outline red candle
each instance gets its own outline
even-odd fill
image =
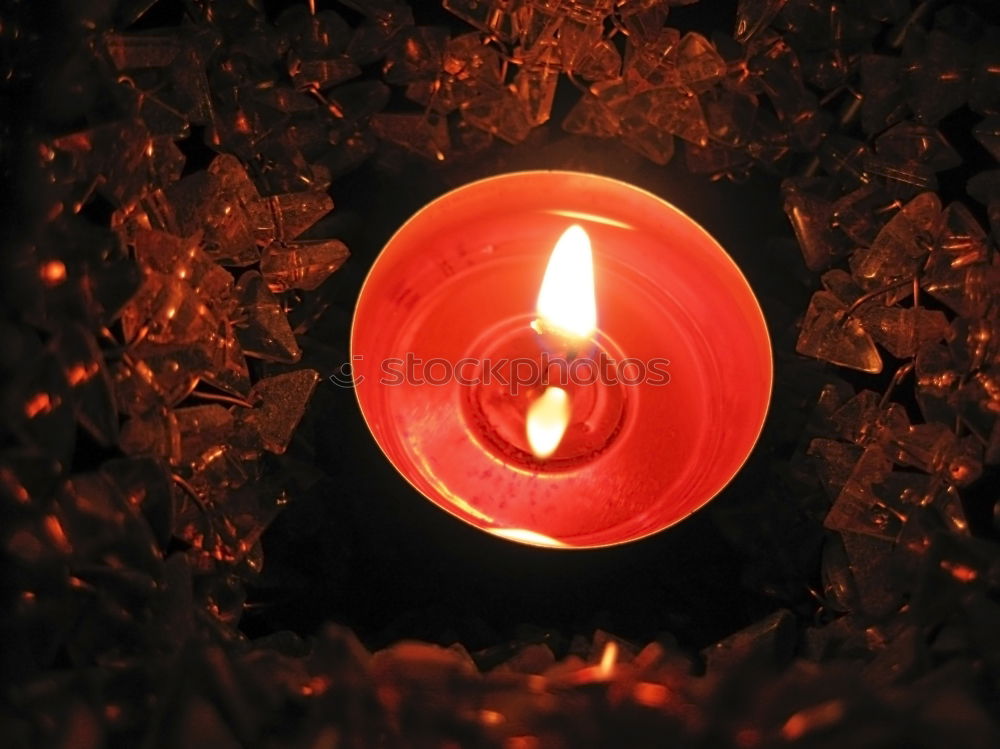
[[[483,530],[524,543],[563,548],[596,547],[634,540],[674,524],[706,503],[730,481],[749,455],[764,423],[772,382],[771,350],[763,315],[749,285],[734,262],[706,231],[676,208],[648,192],[619,181],[582,173],[537,171],[505,174],[466,185],[426,205],[391,238],[367,276],[355,313],[351,344],[355,386],[363,416],[382,450],[403,476],[435,504]]]

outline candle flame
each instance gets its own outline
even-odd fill
[[[560,444],[569,423],[570,415],[569,395],[561,387],[549,386],[538,399],[533,402],[528,409],[526,417],[526,431],[528,442],[536,458],[544,459],[553,454]]]
[[[609,640],[606,644],[602,654],[599,667],[599,673],[602,678],[607,678],[611,676],[613,668],[617,660],[618,651],[618,647],[616,642]]]
[[[579,225],[572,225],[561,236],[554,247],[545,272],[539,294],[536,309],[540,323],[543,327],[567,336],[583,339],[590,337],[596,328],[596,305],[593,260],[590,240],[585,230]]]

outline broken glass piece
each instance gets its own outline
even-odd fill
[[[886,55],[864,54],[860,60],[860,77],[862,101],[861,108],[862,129],[868,134],[879,132],[902,119],[907,111],[901,79],[901,64],[899,58]]]
[[[869,147],[861,141],[834,132],[829,134],[823,141],[817,154],[821,165],[827,174],[835,178],[847,189],[854,189],[869,182],[870,178],[865,169],[865,161],[871,158],[871,153]]]
[[[831,421],[836,427],[841,437],[857,444],[884,443],[894,434],[907,428],[910,423],[905,411],[899,404],[890,403],[883,408],[880,395],[870,390],[864,390],[840,406],[831,416]]]
[[[620,120],[620,134],[622,143],[655,163],[663,165],[669,162],[673,155],[675,149],[674,136],[665,130],[653,125],[641,111],[636,112],[627,106]]]
[[[717,86],[701,94],[699,100],[710,136],[714,140],[730,146],[741,146],[750,138],[757,114],[758,103],[756,98],[731,91],[721,86]]]
[[[558,48],[552,45],[538,52],[522,66],[515,76],[512,87],[521,103],[521,107],[527,114],[530,123],[534,126],[543,124],[549,119],[560,74],[560,60]]]
[[[929,343],[922,346],[917,353],[915,361],[916,397],[925,420],[929,422],[956,423],[956,414],[957,392],[962,379],[948,347],[935,343]]]
[[[949,255],[933,252],[921,275],[921,287],[934,297],[961,315],[972,317],[979,316],[985,313],[991,299],[995,296],[996,284],[1000,282],[1000,272],[997,268],[984,264],[971,264],[967,266],[954,266]]]
[[[203,380],[225,392],[242,397],[250,390],[250,381],[247,363],[231,322],[227,319],[221,322],[218,332],[213,341],[207,342],[209,363],[202,375]],[[235,298],[232,303],[235,312]]]
[[[942,475],[951,485],[966,486],[975,481],[982,473],[982,449],[978,441],[970,437],[960,439],[945,425],[938,423],[913,425],[895,435],[893,459],[901,465],[915,467],[927,473]]]
[[[954,268],[987,261],[989,255],[987,234],[963,203],[953,202],[945,209],[943,227],[938,244],[939,248],[949,254],[950,266]]]
[[[580,97],[567,115],[562,124],[563,129],[567,132],[575,134],[604,138],[609,138],[619,134],[620,116],[607,107],[601,99],[591,92]]]
[[[947,319],[942,312],[915,307],[908,308],[894,307],[873,304],[866,306],[857,312],[863,326],[871,334],[875,341],[883,346],[896,358],[908,358],[915,355],[919,346],[925,343],[939,341],[949,337],[950,327]]]
[[[424,114],[393,114],[383,113],[374,115],[371,121],[371,129],[378,137],[401,146],[412,152],[431,160],[442,161],[446,159],[451,150],[451,144],[446,117],[434,112]]]
[[[397,85],[434,78],[442,68],[445,47],[449,38],[448,30],[440,27],[416,26],[405,30],[396,35],[384,61],[382,69],[384,78],[388,83]]]
[[[515,0],[444,0],[443,7],[471,25],[505,42],[513,42],[515,34],[513,17],[519,3]]]
[[[710,179],[715,180],[726,178],[736,182],[742,182],[748,178],[752,165],[748,154],[743,150],[713,143],[703,146],[699,146],[688,142],[684,142],[685,164],[692,173],[709,175]]]
[[[131,341],[144,338],[154,343],[196,343],[211,339],[218,325],[218,318],[189,284],[175,277],[148,270],[143,286],[123,309],[121,319],[126,340]]]
[[[622,113],[623,121],[627,118],[633,122],[643,119],[655,128],[677,136],[694,144],[703,146],[708,143],[708,128],[697,97],[690,93],[681,89],[660,88],[641,92],[632,97]]]
[[[328,109],[336,121],[334,130],[331,134],[331,142],[337,143],[339,134],[353,132],[357,125],[385,107],[389,99],[390,89],[384,84],[378,81],[361,81],[341,86],[331,91],[327,100]]]
[[[306,290],[314,290],[343,264],[350,253],[344,243],[334,239],[327,240],[302,240],[290,243],[273,243],[263,254],[260,265],[260,272],[272,292],[279,293],[294,288]]]
[[[891,161],[904,162],[917,162],[934,172],[943,171],[957,167],[963,162],[960,156],[937,128],[910,122],[901,122],[880,135],[875,141],[875,150],[878,155]]]
[[[254,384],[249,400],[256,405],[251,409],[239,409],[237,415],[240,425],[254,430],[258,436],[263,449],[279,454],[285,451],[295,429],[304,414],[306,406],[319,379],[318,373],[310,369],[304,369],[263,379]]]
[[[991,115],[978,123],[972,130],[974,136],[993,157],[995,159],[1000,160],[1000,115]]]
[[[833,204],[823,196],[829,192],[828,181],[808,178],[787,178],[782,183],[781,188],[784,199],[784,210],[792,225],[807,267],[813,271],[820,271],[830,266],[833,261],[847,253],[850,248],[847,238],[833,227]]]
[[[818,438],[811,441],[807,450],[807,455],[815,458],[820,480],[829,497],[834,500],[839,496],[844,486],[850,477],[864,450],[861,446],[836,440]]]
[[[629,37],[635,40],[638,45],[655,39],[663,28],[668,17],[669,5],[665,0],[642,0],[644,1],[619,4],[617,11],[619,20]]]
[[[862,186],[836,200],[832,207],[832,223],[837,227],[859,246],[870,247],[881,229],[903,205],[900,201],[889,196],[887,192],[874,182]]]
[[[72,393],[72,404],[78,422],[103,446],[115,445],[118,429],[118,418],[112,394],[112,383],[104,362],[104,356],[92,334],[83,326],[78,323],[69,323],[53,341],[52,347],[63,368],[66,380]]]
[[[961,40],[935,29],[924,34],[917,28],[910,28],[905,41],[902,59],[907,102],[918,120],[929,125],[935,124],[966,102],[969,89],[969,78],[972,61],[972,48]]]
[[[324,90],[337,86],[361,75],[362,71],[354,60],[345,56],[330,59],[304,60],[290,57],[288,66],[289,74],[298,91]]]
[[[322,10],[313,14],[305,4],[296,4],[285,9],[278,16],[275,22],[276,28],[287,37],[289,47],[299,56],[306,59],[314,60],[342,54],[346,49],[351,37],[351,28],[339,14],[331,10]]]
[[[690,31],[681,38],[671,52],[674,59],[681,84],[696,93],[704,92],[713,87],[720,81],[726,71],[725,63],[710,42],[699,34]]]
[[[129,348],[121,363],[113,372],[116,399],[120,410],[131,415],[147,412],[157,407],[176,405],[193,390],[210,361],[203,345],[195,344],[176,345],[168,344],[155,344],[144,341]]]
[[[629,40],[629,46],[625,58],[624,77],[630,89],[634,91],[641,91],[652,88],[675,87],[680,84],[680,77],[677,68],[677,63],[672,52],[680,40],[680,33],[677,29],[663,28],[653,40]]]
[[[858,279],[883,285],[916,273],[933,243],[933,237],[939,230],[942,215],[940,201],[936,193],[923,193],[905,205],[879,232],[870,248],[860,249],[853,254],[850,260],[852,272]]]
[[[891,471],[892,463],[880,447],[869,447],[863,453],[825,519],[823,526],[830,530],[862,534],[894,542],[901,531],[905,517],[898,507],[884,501],[877,496],[873,488],[875,484],[882,484]]]
[[[255,271],[245,272],[238,280],[235,291],[238,302],[238,316],[235,321],[235,332],[245,354],[272,361],[294,363],[301,357],[301,352],[289,325],[286,313],[281,303],[270,290],[261,274]]]
[[[1000,169],[993,169],[991,170],[983,171],[969,179],[966,185],[966,189],[970,197],[984,204],[991,204],[996,202],[1000,202]]]
[[[588,81],[600,81],[617,79],[621,76],[622,66],[622,57],[612,42],[606,39],[601,39],[586,51],[575,64],[573,72],[581,78]]]
[[[871,337],[864,329],[858,320],[851,316],[844,320],[847,307],[829,292],[821,291],[814,294],[808,308],[796,346],[796,352],[839,365],[871,373],[879,373],[882,369],[882,360]]]
[[[64,367],[54,353],[42,352],[19,364],[5,388],[7,394],[1,406],[6,433],[23,445],[68,467],[75,442],[74,413],[73,397]]]
[[[397,33],[403,29],[415,25],[412,11],[408,5],[387,0],[345,0],[344,4],[362,12],[370,21],[356,28],[346,51],[349,57],[362,66],[375,62],[383,56],[392,43]]]
[[[746,43],[759,32],[767,27],[782,8],[787,0],[738,0],[736,15],[736,25],[734,35],[737,42]]]
[[[969,98],[969,106],[973,111],[983,114],[1000,114],[1000,27],[990,26],[985,28],[982,36],[976,44]]]
[[[259,205],[259,195],[237,158],[223,154],[214,160],[206,172],[198,172],[168,187],[164,192],[179,234],[189,236],[204,230],[204,249],[212,259],[221,264],[241,266],[250,264],[260,259],[254,236],[255,216],[250,213],[251,207]]]
[[[462,110],[463,119],[470,124],[513,144],[523,142],[531,132],[532,124],[528,113],[525,109],[522,100],[512,88],[505,87],[484,91],[463,105]]]

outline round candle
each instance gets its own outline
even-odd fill
[[[764,422],[772,384],[771,349],[762,312],[743,274],[717,242],[691,218],[653,194],[616,180],[575,172],[540,171],[505,174],[468,184],[431,202],[404,224],[380,253],[362,289],[353,323],[351,349],[355,387],[362,414],[381,449],[402,475],[432,502],[477,527],[514,541],[561,548],[597,547],[634,540],[671,526],[705,504],[731,480],[751,452]],[[571,286],[561,297],[545,297],[544,286]],[[563,261],[553,249],[570,240],[577,244]],[[573,309],[584,310],[568,323],[560,322]],[[572,330],[581,314],[590,322]]]

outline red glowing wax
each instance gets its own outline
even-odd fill
[[[380,447],[402,475],[435,504],[477,527],[517,541],[561,548],[604,546],[634,540],[672,525],[705,504],[729,482],[751,452],[764,422],[773,378],[770,345],[761,309],[739,268],[707,232],[674,206],[632,185],[586,173],[538,171],[504,174],[464,186],[426,205],[391,238],[369,273],[355,312],[351,345],[357,396],[365,419]],[[554,242],[574,223],[586,229],[593,251],[599,329],[580,356],[595,358],[603,351],[610,360],[667,360],[668,384],[603,384],[568,385],[574,420],[554,455],[540,461],[525,450],[520,418],[542,389],[536,384],[515,394],[501,384],[468,384],[486,374],[479,362],[538,357],[547,344],[530,328],[539,289]],[[403,363],[414,362],[408,378]]]

